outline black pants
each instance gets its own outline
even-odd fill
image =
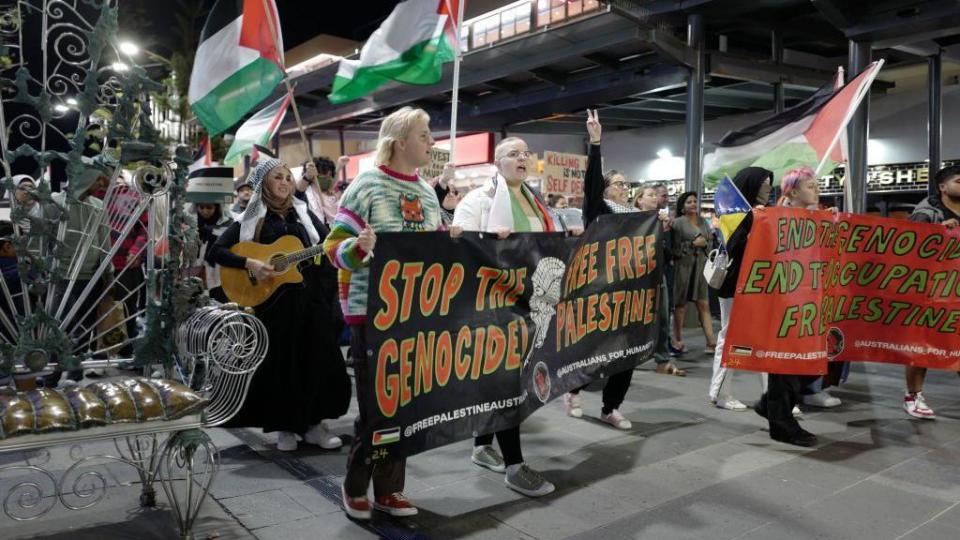
[[[603,402],[602,413],[609,414],[612,410],[617,409],[621,406],[624,400],[631,383],[633,373],[633,369],[628,369],[621,372],[616,373],[610,376],[607,380],[602,393]],[[571,394],[577,394],[587,386],[570,391]]]
[[[347,468],[344,483],[346,494],[351,497],[362,497],[366,495],[368,486],[372,478],[375,497],[386,496],[403,491],[405,480],[405,458],[387,458],[375,462],[371,461],[371,448],[361,436],[366,417],[365,407],[370,389],[366,387],[366,373],[369,368],[365,335],[365,328],[363,324],[350,326],[351,333],[350,348],[353,360],[359,413],[355,421],[355,432],[347,462]]]
[[[496,432],[496,437],[506,465],[522,464],[523,460],[520,439],[520,433],[519,426]],[[492,445],[494,434],[488,434],[476,437],[474,442],[475,446],[488,445]]]
[[[817,376],[769,374],[767,392],[761,396],[761,408],[766,410],[771,436],[790,437],[802,429],[792,413],[793,408],[800,403],[803,388],[810,384]]]

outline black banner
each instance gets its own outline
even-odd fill
[[[385,233],[378,236],[376,255],[371,264],[367,327],[368,362],[367,379],[367,423],[360,435],[372,445],[374,458],[410,455],[442,445],[515,426],[542,405],[597,378],[628,369],[652,357],[657,333],[657,312],[661,279],[659,222],[654,212],[605,216],[592,225],[573,247],[558,233],[514,234],[506,239],[471,232],[452,240],[447,233]]]

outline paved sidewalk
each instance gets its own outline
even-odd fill
[[[752,412],[727,412],[706,403],[711,357],[692,353],[678,363],[690,372],[687,378],[656,375],[651,362],[636,371],[622,411],[633,423],[632,431],[618,431],[599,422],[599,385],[584,394],[586,418],[567,418],[558,402],[539,411],[521,427],[525,459],[558,485],[555,494],[534,501],[506,489],[502,476],[470,464],[467,441],[415,456],[408,461],[407,495],[422,509],[420,515],[403,521],[378,518],[365,526],[347,520],[336,502],[344,468],[345,451],[327,452],[305,445],[295,454],[276,452],[273,438],[254,430],[211,431],[222,453],[222,468],[197,529],[197,538],[257,538],[262,540],[411,538],[440,539],[761,539],[955,540],[960,537],[960,379],[953,373],[931,372],[925,393],[940,417],[935,423],[909,419],[900,408],[903,386],[902,367],[874,364],[855,365],[849,383],[833,393],[845,403],[832,411],[806,409],[802,424],[822,440],[816,449],[801,449],[769,440],[764,421]],[[74,512],[58,509],[39,522],[15,523],[0,517],[0,538],[84,540],[176,538],[161,493],[159,510],[140,511],[136,487],[118,487],[130,474],[120,465],[108,467],[112,485],[105,500],[93,510]],[[734,380],[735,395],[749,404],[760,394],[759,376],[744,372]],[[334,433],[351,433],[355,404],[348,416],[333,423]],[[702,351],[703,338],[691,330],[686,341],[693,351]],[[0,490],[13,482],[0,475]]]

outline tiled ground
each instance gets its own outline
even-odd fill
[[[690,356],[680,364],[691,372],[686,378],[655,375],[650,364],[638,370],[622,410],[635,424],[630,432],[612,430],[599,422],[599,392],[585,393],[587,419],[567,419],[558,403],[548,406],[529,419],[522,428],[525,458],[558,485],[556,493],[533,501],[504,488],[503,477],[470,464],[468,441],[413,457],[408,463],[407,495],[421,508],[421,515],[405,521],[378,519],[363,527],[346,519],[335,500],[346,454],[305,447],[292,455],[276,452],[271,438],[253,430],[212,430],[224,464],[197,528],[196,538],[258,538],[263,540],[408,538],[433,539],[695,539],[866,539],[955,540],[960,537],[960,379],[955,374],[930,373],[925,394],[941,417],[934,423],[908,419],[901,410],[902,368],[873,364],[855,366],[849,383],[834,393],[845,402],[838,410],[806,410],[803,425],[822,439],[818,448],[801,449],[770,441],[763,421],[752,412],[732,413],[708,406],[705,395],[711,364],[708,356]],[[162,494],[160,510],[139,510],[136,488],[119,486],[133,478],[126,466],[110,465],[104,468],[108,497],[92,510],[72,512],[58,508],[40,521],[16,523],[0,517],[0,538],[85,540],[177,538]],[[736,395],[747,402],[760,394],[758,377],[746,373],[735,380]],[[51,457],[50,469],[69,466],[68,449],[58,449]],[[334,424],[336,432],[350,433],[352,414]],[[0,497],[14,479],[0,473]],[[24,456],[0,456],[0,465],[22,460]],[[95,444],[83,448],[87,455],[98,453]],[[698,343],[691,330],[688,345]]]

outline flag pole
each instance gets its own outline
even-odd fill
[[[284,73],[283,80],[290,97],[290,103],[292,107],[303,147],[306,155],[312,161],[313,157],[295,98],[293,88],[286,73],[285,66],[280,66]],[[280,44],[277,38],[279,29],[274,28],[274,20],[273,16],[275,11],[270,9],[270,0],[262,0],[263,7],[267,20],[267,24],[271,34],[271,38],[275,44]],[[277,12],[277,20],[279,23],[279,16]]]
[[[850,108],[846,113],[842,125],[844,127],[838,130],[823,157],[815,170],[815,175],[818,175],[829,158],[834,148],[839,141],[841,136],[846,132],[846,127],[859,107],[862,101],[868,92],[873,81],[876,77],[884,64],[884,59],[879,59],[875,67],[872,68],[875,72],[864,81],[864,86],[858,90],[858,94],[855,98],[856,105]]]
[[[458,0],[457,5],[457,11],[456,15],[457,19],[454,29],[456,34],[453,77],[452,88],[452,97],[450,127],[450,162],[455,164],[455,148],[457,133],[459,94],[459,89],[460,69],[462,53],[461,45],[463,16],[465,0]],[[448,11],[450,11],[450,0],[443,0],[447,3]]]

